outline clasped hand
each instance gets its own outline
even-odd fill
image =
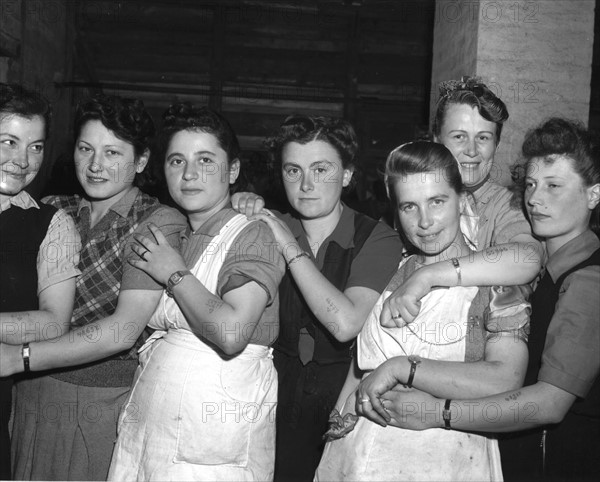
[[[154,224],[150,223],[148,227],[154,239],[154,240],[142,235],[133,235],[136,243],[132,245],[132,249],[139,258],[130,260],[131,264],[145,272],[159,283],[166,285],[169,278],[174,272],[188,269],[180,253],[171,246],[163,234]]]

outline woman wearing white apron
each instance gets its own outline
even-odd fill
[[[136,251],[141,259],[134,264],[168,287],[149,325],[157,330],[140,351],[140,363],[129,399],[121,414],[118,436],[108,480],[269,480],[273,475],[277,382],[270,346],[278,334],[277,287],[284,271],[284,260],[266,248],[274,243],[270,229],[263,223],[250,221],[230,209],[229,186],[235,182],[239,173],[239,147],[235,135],[226,120],[214,112],[187,104],[176,104],[165,113],[162,135],[167,183],[172,198],[187,213],[190,226],[182,235],[182,255],[170,248],[158,230],[153,230],[155,239],[139,238]]]
[[[386,172],[391,197],[398,207],[402,231],[417,253],[401,261],[398,271],[374,307],[358,338],[358,367],[366,373],[361,382],[350,373],[337,404],[342,416],[334,417],[329,441],[316,474],[317,480],[502,480],[497,442],[482,435],[466,434],[442,429],[418,432],[386,426],[388,421],[376,411],[382,409],[380,395],[400,383],[436,393],[444,398],[463,398],[472,393],[496,393],[500,387],[517,387],[522,384],[527,358],[525,336],[528,320],[528,306],[519,288],[495,288],[457,287],[434,290],[422,299],[419,314],[412,323],[388,328],[380,326],[379,317],[384,301],[411,273],[422,266],[442,260],[453,263],[460,280],[460,266],[455,260],[471,250],[460,231],[460,214],[465,201],[458,167],[451,153],[441,144],[415,142],[396,148],[387,159]],[[389,365],[405,375],[401,380],[390,375]]]

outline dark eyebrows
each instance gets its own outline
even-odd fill
[[[0,136],[6,136],[15,140],[21,140],[19,137],[14,135],[15,134],[8,133],[4,133],[0,132]],[[30,144],[38,143],[43,142],[45,143],[45,139],[37,139],[39,140],[32,141]]]

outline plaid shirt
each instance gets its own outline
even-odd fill
[[[71,324],[75,327],[83,326],[111,315],[116,309],[125,259],[125,249],[129,237],[145,219],[161,206],[157,199],[142,193],[138,188],[134,188],[113,205],[100,221],[94,226],[90,228],[90,203],[78,195],[72,196],[51,196],[43,201],[64,210],[74,219],[82,240],[79,268],[82,273],[77,282],[75,302]],[[72,383],[89,386],[126,386],[131,383],[137,364],[137,350],[143,342],[143,333],[130,350],[90,364],[72,369],[65,369],[53,374],[53,377]],[[122,361],[129,361],[132,366],[126,368]]]

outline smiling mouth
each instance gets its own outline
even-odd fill
[[[460,163],[461,167],[468,169],[473,169],[479,166],[480,163],[478,162],[462,162]]]
[[[420,239],[421,239],[426,242],[428,242],[434,240],[439,236],[440,232],[433,234],[422,235],[418,235]]]
[[[107,182],[108,180],[104,178],[98,177],[86,176],[87,181],[90,183],[98,183]]]

